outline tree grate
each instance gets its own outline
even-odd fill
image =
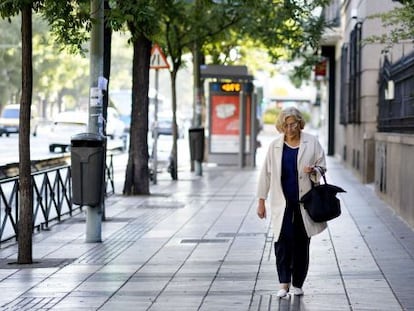
[[[75,259],[71,258],[65,258],[67,259],[59,258],[42,258],[38,259],[34,259],[32,264],[18,264],[14,258],[14,260],[8,259],[4,259],[0,260],[0,269],[23,269],[46,268],[52,268],[63,267],[72,263]]]

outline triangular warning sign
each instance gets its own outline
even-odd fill
[[[151,51],[150,68],[153,69],[158,69],[169,68],[169,65],[166,58],[158,44],[154,44]]]

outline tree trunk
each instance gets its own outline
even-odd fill
[[[32,68],[32,13],[30,5],[25,5],[22,11],[21,31],[22,33],[22,93],[20,106],[19,129],[19,201],[18,240],[18,264],[32,264],[32,244],[33,222],[33,205],[30,158],[30,129],[32,90],[32,79],[33,75]]]
[[[106,121],[107,119],[107,112],[109,100],[109,88],[111,65],[111,57],[112,35],[112,30],[111,26],[109,22],[105,21],[104,26],[104,39],[103,62],[103,75],[108,81],[107,89],[104,93],[103,100],[103,116]],[[104,162],[103,167],[104,177],[102,186],[104,190],[102,192],[102,221],[106,221],[106,207],[105,203],[106,183],[106,160]],[[105,0],[104,5],[105,15],[109,13],[110,9],[109,1]],[[104,158],[105,160],[107,155],[107,146],[105,143]],[[105,123],[104,128],[104,135],[106,136],[107,123]]]
[[[103,75],[108,81],[108,88],[106,92],[104,92],[103,103],[103,116],[106,121],[107,118],[107,111],[109,100],[109,82],[110,78],[111,60],[111,52],[112,34],[112,30],[111,26],[109,22],[105,21],[104,28],[104,44],[103,67]],[[105,15],[109,14],[110,8],[108,0],[105,0],[104,3]],[[104,128],[104,132],[106,135],[106,125]]]
[[[148,161],[149,157],[148,150],[148,121],[149,101],[148,97],[149,85],[149,68],[152,42],[146,38],[143,34],[137,34],[133,40],[133,51],[132,104],[129,153],[128,161],[123,192],[126,195],[142,195],[149,194],[149,176]],[[138,33],[134,29],[130,29],[132,33]]]

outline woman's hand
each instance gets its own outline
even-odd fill
[[[314,166],[305,166],[304,169],[304,173],[310,174],[314,173]]]
[[[257,214],[260,219],[266,218],[266,214],[265,201],[264,199],[259,199],[257,210]]]

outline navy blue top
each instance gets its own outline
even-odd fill
[[[301,224],[299,214],[300,216],[299,205],[299,191],[297,167],[297,159],[299,148],[300,147],[294,148],[291,147],[285,143],[283,148],[282,159],[282,167],[281,182],[283,191],[286,201],[286,207],[283,220],[282,229],[281,235],[282,235],[288,238],[292,238],[294,234],[294,230],[295,224],[297,228]]]
[[[288,205],[291,203],[297,203],[299,200],[299,189],[298,182],[297,163],[297,159],[299,147],[295,148],[291,147],[285,143],[283,148],[282,161],[282,169],[281,180],[283,192]]]

